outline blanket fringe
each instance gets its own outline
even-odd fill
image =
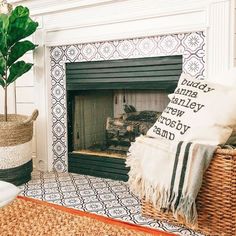
[[[195,199],[193,198],[182,195],[180,199],[179,203],[177,207],[175,207],[175,203],[178,196],[178,194],[174,193],[170,197],[170,191],[165,189],[162,187],[157,185],[155,186],[146,179],[144,179],[142,175],[140,163],[138,159],[136,154],[140,154],[142,151],[138,146],[133,143],[130,148],[126,161],[126,167],[132,167],[128,173],[129,177],[128,183],[130,190],[140,198],[144,198],[147,201],[152,202],[155,208],[159,211],[165,212],[166,211],[172,211],[173,215],[180,223],[184,223],[187,225],[191,225],[191,227],[197,227],[197,212],[196,208]]]

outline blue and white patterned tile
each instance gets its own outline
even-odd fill
[[[87,44],[82,48],[81,52],[83,56],[83,59],[87,61],[89,61],[93,59],[94,58],[97,51],[97,49],[94,44]]]
[[[52,48],[51,52],[51,56],[52,60],[58,61],[62,59],[63,54],[63,50],[59,47],[56,47]]]
[[[67,206],[73,206],[77,205],[78,207],[78,205],[83,206],[81,204],[81,200],[77,197],[71,197],[69,198],[65,198],[64,200],[64,204]]]
[[[34,190],[41,190],[41,184],[31,184],[27,186],[27,190],[29,191]]]
[[[66,186],[61,186],[61,190],[64,192],[69,192],[76,191],[76,188],[74,186],[68,185]]]
[[[93,202],[99,202],[99,201],[96,195],[92,196],[83,196],[83,201],[85,204]]]
[[[58,184],[56,183],[54,182],[56,181],[50,182],[45,181],[44,184],[44,188],[48,189],[49,187],[49,189],[54,188],[58,188]]]
[[[54,99],[58,100],[62,98],[63,95],[64,97],[64,90],[61,85],[60,86],[58,82],[55,87],[52,88],[52,93],[54,97]]]
[[[81,191],[90,189],[90,185],[86,184],[82,185],[78,185],[77,188],[80,192]]]
[[[61,80],[63,78],[64,72],[63,74],[63,69],[57,65],[52,69],[52,73],[53,79],[57,81],[57,82]]]
[[[69,180],[67,180],[63,181],[65,180],[61,181],[61,179],[59,183],[60,185],[62,187],[70,186],[69,187],[71,186],[71,179]],[[74,190],[76,190],[75,188]]]
[[[41,188],[39,189],[34,189],[30,190],[30,188],[27,192],[27,196],[41,196],[43,194],[43,190]]]
[[[82,175],[69,173],[47,173],[38,172],[33,173],[32,180],[20,187],[22,191],[21,194],[22,195],[34,198],[77,209],[91,212],[109,217],[112,217],[118,219],[153,228],[175,233],[176,234],[186,236],[198,236],[200,235],[191,230],[175,226],[156,220],[144,217],[141,214],[141,208],[139,199],[131,193],[126,183],[125,182]],[[105,188],[103,187],[107,185],[105,194],[100,190]],[[86,187],[79,189],[84,184],[80,182],[84,182]],[[114,191],[113,187],[119,187]],[[95,185],[94,183],[100,183]],[[52,191],[49,191],[50,187]]]
[[[199,50],[199,48],[203,47],[204,43],[204,39],[199,33],[195,32],[192,33],[187,36],[189,37],[185,37],[183,41],[183,44],[185,48],[189,48],[187,49],[192,52],[192,53],[198,50]]]
[[[57,192],[53,192],[55,193],[49,193],[45,194],[45,199],[44,197],[45,201],[50,201],[61,200],[61,195]]]
[[[65,128],[61,123],[57,123],[53,128],[53,132],[59,137],[61,137],[63,135],[64,137],[65,132]]]
[[[103,210],[103,204],[102,204],[99,202],[88,202],[90,203],[86,203],[84,207],[85,207],[85,210],[91,212],[95,212]]]
[[[189,58],[189,60],[184,63],[185,69],[186,72],[192,76],[196,76],[201,73],[204,69],[204,65],[201,61],[200,62],[196,56],[193,56]]]
[[[60,104],[56,104],[56,105],[53,109],[53,113],[57,119],[59,119],[63,116],[64,112],[64,109],[62,105]],[[56,125],[55,123],[54,125]]]
[[[54,170],[55,170],[61,173],[62,172],[63,172],[67,171],[67,167],[68,168],[65,161],[64,161],[58,157],[58,155],[54,153],[54,159],[53,164]]]
[[[105,60],[107,60],[111,58],[115,50],[115,48],[113,44],[109,42],[107,42],[100,44],[100,46],[98,48],[98,53],[102,59],[103,58]],[[98,57],[97,59],[99,59]]]
[[[120,44],[118,41],[117,48],[117,49],[121,57],[125,58],[129,58],[130,56],[131,55],[132,55],[135,48],[134,43],[133,45],[132,41],[128,40],[123,40],[125,41],[121,41]]]
[[[79,53],[79,51],[77,47],[73,45],[72,45],[67,48],[66,49],[65,53],[67,57],[67,61],[68,60],[71,62],[75,61],[75,60],[77,57]]]
[[[80,192],[81,196],[85,196],[83,197],[88,196],[94,196],[95,194],[94,190],[88,189],[86,190],[81,190]]]
[[[120,197],[118,198],[123,198],[121,199],[125,198],[124,199],[132,197],[132,194],[128,191],[124,191],[126,192],[116,192],[116,195]]]
[[[41,183],[40,179],[37,179],[32,182],[29,182],[28,186],[33,186],[31,187],[36,186],[38,185],[39,187]]]
[[[153,223],[156,221],[152,219],[151,218],[151,222],[149,218],[143,217],[140,213],[139,211],[137,214],[133,214],[132,216],[132,220],[136,223],[142,225],[150,223],[149,222]]]
[[[126,206],[131,206],[139,204],[139,202],[137,201],[138,200],[132,197],[129,198],[121,199],[122,204]]]
[[[110,193],[106,193],[108,194],[100,194],[99,197],[102,201],[111,201],[115,199],[116,199],[114,195]]]
[[[111,187],[112,191],[116,193],[121,192],[127,191],[127,187],[126,186],[118,185],[120,186],[115,186]]]
[[[133,215],[139,213],[140,213],[141,209],[141,207],[138,202],[137,205],[129,206],[127,206],[127,208],[129,211],[131,215]],[[136,198],[135,200],[137,201]]]
[[[115,218],[120,218],[128,215],[128,211],[123,207],[114,207],[112,208],[107,210],[108,213],[110,217]]]
[[[171,55],[177,52],[177,47],[180,43],[179,39],[174,35],[170,35],[166,36],[161,37],[161,38],[158,45],[158,46],[161,50],[161,51],[165,53],[165,55]]]
[[[57,155],[58,156],[62,155],[65,150],[65,148],[63,144],[63,142],[62,144],[59,140],[53,147],[53,149]]]
[[[101,189],[96,189],[98,194],[105,194],[110,193],[110,189],[108,188],[99,188]]]
[[[45,194],[53,194],[58,192],[58,188],[48,188],[50,189],[46,188],[45,189]]]
[[[151,38],[142,38],[144,39],[140,39],[139,44],[138,42],[137,48],[139,52],[142,56],[152,56],[154,52],[155,47],[157,46],[155,41]]]
[[[77,192],[63,192],[63,195],[65,199],[71,199],[76,198],[77,200],[78,196]]]
[[[93,183],[95,182],[93,182],[91,183],[94,188],[103,188],[107,187],[107,184],[104,182],[95,183],[97,182]]]
[[[65,181],[71,181],[71,180],[70,176],[66,175],[59,175],[58,178],[58,182]]]
[[[120,202],[116,200],[113,200],[107,201],[101,200],[104,201],[104,206],[107,210],[108,209],[116,207],[120,207]]]

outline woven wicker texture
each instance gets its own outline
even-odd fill
[[[1,129],[0,136],[0,147],[14,146],[15,145],[22,144],[28,142],[32,139],[33,133],[33,121],[36,120],[39,111],[35,110],[30,117],[26,116],[13,114],[9,114],[8,116],[8,120],[6,123],[4,120],[4,115],[0,114],[0,131]]]
[[[209,167],[204,175],[202,186],[197,198],[198,222],[198,226],[197,230],[207,235],[211,235],[220,236],[220,235],[231,236],[236,235],[236,150],[224,149],[217,149],[211,162]],[[175,224],[183,224],[186,226],[183,222],[177,222],[171,213],[161,213],[155,209],[152,204],[143,200],[142,203],[142,215],[169,222]],[[187,227],[191,228],[193,227],[189,226]]]
[[[0,210],[0,235],[29,236],[72,236],[76,235],[91,236],[120,236],[148,236],[152,235],[167,236],[171,234],[142,227],[119,221],[117,221],[104,217],[61,206],[55,205],[37,200],[26,198],[15,199],[14,202]]]

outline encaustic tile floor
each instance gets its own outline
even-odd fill
[[[72,208],[94,213],[134,223],[140,225],[151,227],[161,230],[174,233],[174,234],[187,236],[200,235],[191,230],[171,225],[166,223],[151,219],[142,217],[141,212],[140,201],[135,195],[131,193],[126,183],[121,181],[117,181],[109,179],[71,173],[52,173],[34,172],[32,175],[32,180],[20,187],[22,190],[21,195],[38,199]]]

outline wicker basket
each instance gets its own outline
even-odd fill
[[[35,110],[30,117],[26,116],[13,114],[8,114],[8,120],[9,121],[5,122],[4,115],[0,115],[0,180],[10,182],[16,185],[20,185],[26,182],[31,178],[32,166],[32,142],[31,142],[33,135],[33,121],[37,119],[38,114],[38,110]]]
[[[184,226],[204,233],[202,234],[220,236],[220,235],[231,236],[236,235],[236,150],[224,149],[217,149],[211,162],[209,167],[204,175],[202,186],[196,201],[198,214],[198,227],[194,228],[190,226]],[[172,224],[180,225],[181,223],[176,220],[171,213],[162,213],[156,210],[150,202],[146,202],[143,198],[142,203],[142,215],[163,221],[169,222]]]

